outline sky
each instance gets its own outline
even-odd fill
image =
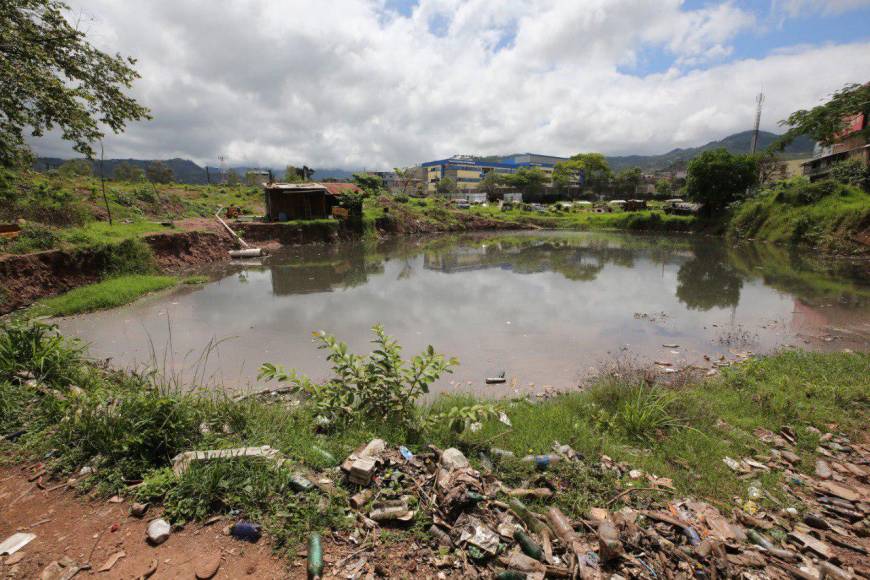
[[[765,93],[762,129],[781,132],[778,122],[794,110],[814,106],[847,83],[870,82],[870,0],[240,0],[68,0],[71,15],[98,49],[136,58],[140,75],[130,93],[151,110],[154,120],[131,123],[123,134],[106,136],[106,158],[187,158],[216,166],[221,155],[230,166],[301,166],[379,170],[462,154],[500,154],[530,152],[567,156],[593,150],[610,155],[663,153],[677,147],[693,147],[753,127],[756,94]],[[31,143],[39,155],[73,157],[71,149],[54,133]]]

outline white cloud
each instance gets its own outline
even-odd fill
[[[132,124],[125,134],[106,138],[106,156],[152,158],[179,156],[212,163],[223,153],[231,164],[307,164],[311,166],[386,168],[461,153],[498,153],[536,151],[565,155],[589,149],[612,153],[652,153],[701,143],[751,126],[756,92],[763,86],[768,94],[763,125],[770,130],[793,109],[810,105],[847,82],[863,81],[870,66],[870,43],[802,48],[760,59],[725,63],[735,35],[756,25],[753,16],[729,2],[693,11],[684,9],[680,0],[505,0],[422,0],[408,18],[384,9],[383,0],[234,0],[155,0],[133,3],[123,0],[77,0],[74,10],[92,16],[88,35],[101,49],[136,56],[142,77],[133,92],[154,114],[153,122]],[[627,73],[651,49],[672,57],[674,67],[665,73],[640,76]],[[65,153],[69,150],[52,137],[35,144],[41,154]]]
[[[772,0],[771,5],[771,12],[781,18],[786,17],[797,17],[818,14],[837,14],[864,7],[870,6],[870,0]]]

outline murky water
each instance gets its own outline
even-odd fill
[[[313,345],[310,332],[322,329],[337,336],[358,353],[369,347],[371,325],[380,323],[401,342],[409,356],[432,344],[440,352],[459,357],[462,365],[436,386],[438,391],[462,390],[497,396],[523,391],[570,387],[613,358],[629,355],[645,362],[710,365],[706,358],[732,360],[747,352],[765,353],[783,345],[825,350],[870,349],[870,277],[866,264],[828,261],[815,265],[780,248],[764,245],[732,247],[719,239],[579,232],[540,232],[451,236],[291,248],[276,253],[257,265],[225,265],[210,271],[216,282],[144,299],[125,308],[62,320],[62,331],[90,342],[93,356],[112,358],[115,365],[134,366],[148,363],[156,353],[158,366],[191,379],[197,367],[197,380],[241,388],[255,383],[258,365],[268,361],[296,368],[315,379],[329,376],[324,354]],[[506,385],[485,387],[483,378],[506,373]],[[209,341],[216,341],[205,366],[199,356]]]

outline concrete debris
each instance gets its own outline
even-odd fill
[[[450,471],[457,469],[463,469],[469,467],[469,462],[463,453],[457,449],[453,448],[448,448],[442,453],[441,460],[441,466]]]
[[[194,462],[203,461],[208,461],[218,459],[232,459],[242,457],[259,457],[271,460],[282,461],[278,451],[268,446],[262,446],[260,447],[250,447],[227,449],[199,451],[190,451],[179,454],[172,459],[173,469],[176,476],[180,476],[189,469],[190,465]]]
[[[5,540],[0,545],[0,555],[12,555],[32,541],[37,537],[35,534],[29,533],[23,533],[19,532],[12,535]]]

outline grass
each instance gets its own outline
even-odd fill
[[[6,453],[27,457],[51,455],[47,467],[57,475],[71,474],[88,464],[96,470],[79,487],[107,495],[125,491],[130,480],[145,480],[133,493],[137,499],[162,503],[172,521],[199,520],[234,510],[263,523],[290,552],[309,530],[346,527],[344,508],[349,490],[339,482],[335,494],[297,493],[290,486],[290,477],[332,468],[360,444],[378,436],[419,453],[429,444],[458,447],[478,466],[479,454],[495,446],[513,451],[518,456],[548,453],[555,441],[572,446],[584,460],[558,464],[548,471],[538,471],[520,460],[503,459],[496,465],[496,476],[508,485],[536,486],[551,485],[560,491],[553,500],[572,517],[613,500],[618,490],[639,484],[597,467],[602,454],[646,472],[672,479],[678,493],[707,499],[728,509],[735,497],[745,499],[748,485],[760,485],[787,506],[795,502],[780,493],[778,473],[765,474],[752,481],[738,479],[721,460],[725,457],[763,456],[767,449],[752,432],[759,427],[776,431],[787,425],[795,430],[804,460],[799,469],[811,472],[818,436],[812,428],[841,430],[852,436],[862,433],[870,416],[870,399],[865,378],[870,375],[870,354],[819,354],[791,351],[749,361],[709,381],[668,386],[648,383],[637,372],[623,368],[600,379],[586,391],[569,393],[535,404],[520,399],[499,403],[512,422],[511,428],[496,420],[484,421],[479,431],[458,431],[442,423],[427,431],[363,419],[324,430],[310,405],[231,399],[222,392],[167,389],[157,373],[131,374],[88,364],[79,345],[56,336],[46,326],[11,326],[0,334],[0,418],[5,430],[28,430],[15,446],[6,444]],[[280,467],[254,459],[197,465],[177,479],[169,468],[172,456],[185,450],[271,445],[289,460]],[[442,397],[428,407],[417,407],[421,422],[428,414],[476,403],[468,397]],[[650,497],[635,493],[611,505],[649,506]],[[33,372],[47,388],[37,389],[16,379],[22,371]]]
[[[64,316],[117,307],[127,304],[148,293],[154,292],[174,286],[178,283],[178,279],[171,276],[150,275],[144,274],[134,274],[115,277],[90,285],[77,288],[58,296],[41,300],[32,308],[32,314],[38,316]]]
[[[801,177],[779,183],[755,197],[742,203],[735,211],[728,226],[728,234],[733,237],[759,239],[783,244],[812,246],[831,253],[849,253],[862,251],[867,248],[854,239],[857,235],[870,230],[870,194],[856,187],[828,180],[811,184]]]
[[[159,223],[148,221],[142,221],[130,223],[116,222],[112,225],[107,222],[90,222],[82,226],[61,230],[60,240],[69,244],[74,247],[84,247],[107,243],[117,243],[125,240],[140,238],[150,234],[168,232],[175,232],[179,230],[172,226],[164,226]]]

